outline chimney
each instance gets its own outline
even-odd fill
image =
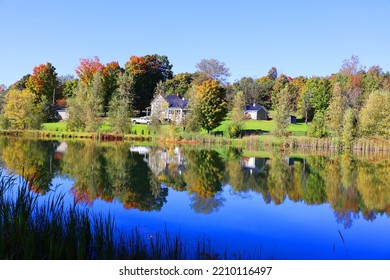
[[[255,101],[254,103],[253,101],[253,107],[257,106],[256,105]]]

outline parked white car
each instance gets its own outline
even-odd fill
[[[138,118],[133,118],[131,119],[132,123],[137,124],[148,124],[148,126],[151,122],[151,121],[149,117],[142,117]]]

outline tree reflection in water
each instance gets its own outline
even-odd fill
[[[299,156],[292,157],[278,152],[268,153],[262,157],[250,157],[240,150],[231,148],[219,150],[175,147],[131,149],[128,143],[66,142],[0,138],[0,154],[2,162],[9,172],[14,172],[27,179],[32,190],[44,195],[52,186],[53,178],[60,176],[74,179],[72,190],[77,200],[92,203],[98,198],[108,202],[115,200],[120,201],[125,208],[147,211],[159,211],[167,201],[168,190],[186,192],[191,199],[190,207],[197,213],[213,213],[223,207],[225,199],[224,190],[230,186],[233,194],[240,195],[242,199],[254,192],[260,194],[266,203],[282,204],[286,199],[311,205],[328,203],[334,211],[336,220],[347,228],[352,226],[353,220],[360,215],[369,220],[374,220],[377,215],[390,215],[390,163],[388,155],[357,156],[350,154],[323,156],[319,155]]]

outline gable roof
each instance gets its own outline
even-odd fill
[[[182,108],[182,109],[186,107],[188,103],[188,100],[184,98],[183,99],[175,95],[170,95],[165,97],[168,103],[168,107],[170,108],[177,107]]]
[[[166,96],[162,94],[159,94],[150,102],[153,103],[157,100],[159,96],[163,97],[163,98],[168,104],[168,108],[180,108],[184,109],[187,105],[188,103],[188,99],[178,97],[177,95],[172,95]]]
[[[258,111],[262,109],[263,109],[267,112],[268,112],[266,108],[264,106],[258,105],[256,106],[246,105],[245,108],[246,111]]]

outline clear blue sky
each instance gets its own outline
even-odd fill
[[[175,73],[196,71],[195,66],[202,58],[215,58],[226,63],[230,69],[232,82],[243,77],[261,77],[274,65],[279,72],[291,76],[326,76],[338,71],[344,59],[357,55],[364,66],[380,65],[384,71],[390,71],[390,0],[339,0],[307,1],[215,0],[105,0],[0,0],[0,84],[10,85],[24,75],[32,72],[33,67],[50,61],[56,68],[59,75],[74,74],[80,58],[99,56],[102,63],[118,61],[122,67],[131,55],[159,54],[167,55]]]

